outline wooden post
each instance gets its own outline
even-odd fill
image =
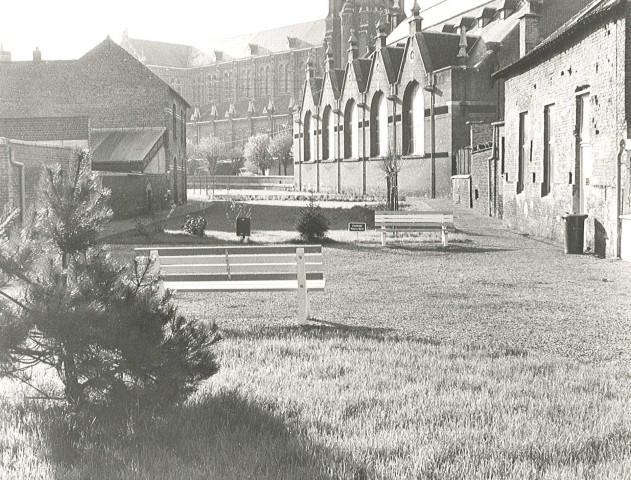
[[[309,316],[309,304],[307,284],[305,260],[305,248],[296,248],[297,266],[298,294],[299,309],[298,318],[300,323],[307,324]]]
[[[161,272],[161,266],[159,254],[158,250],[151,250],[150,255],[149,261],[152,262],[152,267],[149,273],[152,277],[155,276],[159,278],[158,289],[160,296],[164,295],[165,291],[163,279],[160,278]]]
[[[381,232],[381,240],[382,246],[386,246],[386,236],[385,227],[382,227]]]

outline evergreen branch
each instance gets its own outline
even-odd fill
[[[0,295],[4,296],[6,298],[20,307],[27,312],[28,312],[32,311],[26,306],[18,300],[13,297],[2,290],[0,290]]]

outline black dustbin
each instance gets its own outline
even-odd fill
[[[584,223],[588,215],[582,214],[568,214],[563,217],[565,221],[565,254],[584,254]]]
[[[238,217],[236,223],[237,236],[242,237],[249,237],[251,234],[251,221],[249,217]]]

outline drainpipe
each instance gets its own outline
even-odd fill
[[[362,136],[363,140],[362,151],[363,180],[362,191],[364,196],[366,195],[367,187],[367,170],[366,147],[366,130],[365,126],[366,118],[366,112],[367,108],[366,103],[366,95],[365,92],[362,96]]]
[[[13,149],[9,147],[9,161],[10,165],[14,166],[20,169],[20,220],[23,225],[25,218],[26,205],[25,184],[25,167],[23,163],[18,162],[13,159]]]
[[[617,212],[616,216],[617,234],[616,256],[621,258],[621,251],[622,245],[621,241],[622,225],[622,221],[620,217],[623,215],[622,179],[622,162],[624,161],[626,152],[626,142],[623,138],[620,143],[620,148],[617,165]]]
[[[428,75],[429,84],[423,88],[430,93],[431,100],[430,107],[431,152],[431,194],[432,198],[436,198],[436,167],[435,163],[436,143],[435,107],[436,83],[436,76],[434,72],[430,72]]]

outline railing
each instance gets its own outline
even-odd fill
[[[294,176],[249,176],[209,175],[207,176],[189,176],[187,182],[187,188],[190,190],[211,191],[216,189],[221,190],[294,190]]]

